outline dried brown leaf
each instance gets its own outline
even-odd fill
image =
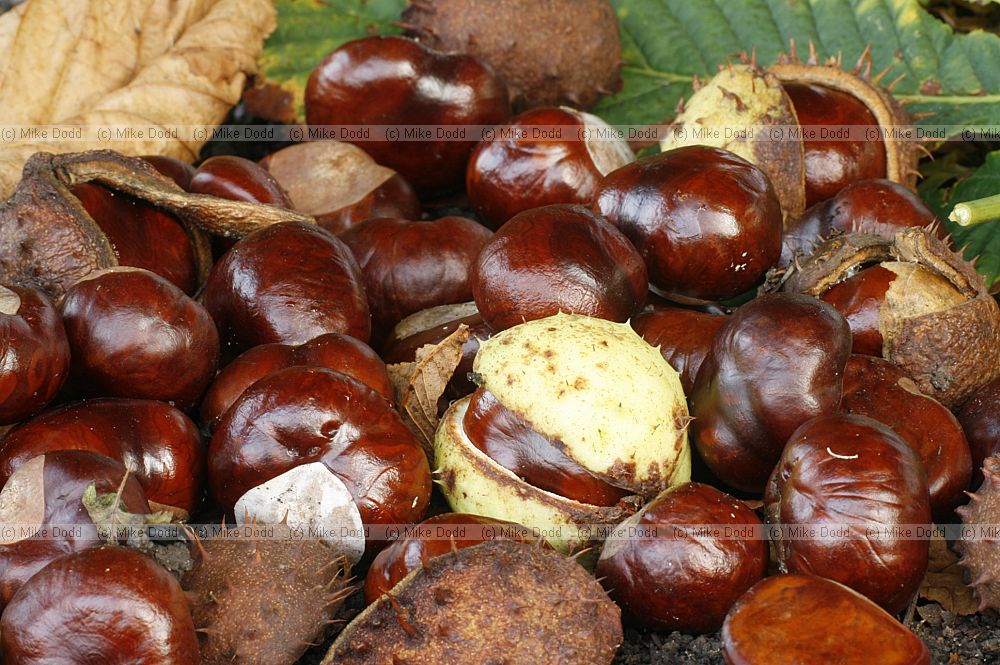
[[[462,323],[454,332],[439,343],[426,345],[417,350],[415,362],[388,365],[389,374],[395,388],[398,408],[403,420],[419,438],[429,458],[433,460],[433,440],[440,419],[438,413],[438,402],[461,361],[463,344],[468,340],[470,333],[468,326]]]
[[[0,108],[4,108],[4,122],[9,126],[64,125],[82,126],[83,138],[67,140],[20,138],[0,148],[0,199],[9,195],[21,177],[21,168],[32,154],[42,151],[58,153],[110,148],[129,155],[162,154],[193,162],[208,135],[193,137],[161,131],[150,137],[151,130],[176,125],[217,125],[239,100],[248,76],[255,72],[264,39],[275,28],[275,12],[272,0],[32,0],[0,16]],[[97,131],[110,125],[143,130],[143,139],[110,142]]]
[[[979,604],[972,589],[964,583],[963,570],[958,563],[958,557],[948,546],[946,541],[939,536],[934,536],[930,542],[930,556],[928,570],[919,590],[919,596],[938,603],[946,610],[958,615],[971,615],[977,612]]]

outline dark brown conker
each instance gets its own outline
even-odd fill
[[[12,424],[39,411],[54,398],[65,382],[70,370],[70,349],[59,313],[45,294],[38,289],[13,286],[9,287],[0,286],[0,368],[0,425]]]
[[[384,398],[370,388],[342,374],[324,368],[296,366],[274,372],[248,387],[224,415],[211,441],[208,458],[209,480],[213,495],[229,510],[245,492],[295,467],[313,462],[322,462],[350,490],[365,525],[414,523],[421,519],[430,499],[431,477],[428,462],[419,442]]]
[[[685,394],[690,395],[698,372],[711,347],[716,334],[727,321],[727,316],[677,307],[662,307],[640,313],[631,320],[632,327],[646,342],[659,349],[666,360],[679,373]]]
[[[337,371],[357,380],[373,389],[391,404],[395,399],[392,385],[385,364],[371,348],[355,338],[337,333],[327,333],[298,346],[274,343],[256,346],[242,354],[221,370],[202,399],[200,414],[202,425],[211,433],[225,413],[246,389],[258,380],[278,370],[293,366],[318,366]]]
[[[103,546],[65,556],[55,561],[31,579],[11,601],[0,620],[4,661],[9,665],[37,665],[41,663],[129,663],[133,665],[198,665],[200,661],[198,640],[187,599],[176,579],[153,559],[132,549],[115,546]]]
[[[679,148],[640,159],[613,172],[604,179],[593,200],[593,208],[621,230],[640,252],[648,268],[650,285],[664,294],[703,300],[722,300],[736,296],[756,286],[780,256],[783,225],[782,213],[776,192],[766,174],[756,166],[730,152],[702,145]]]
[[[76,385],[87,395],[152,399],[174,403],[183,409],[194,406],[215,374],[220,356],[219,336],[214,322],[206,309],[165,279],[151,272],[129,268],[113,268],[92,273],[69,288],[60,302],[60,308],[72,353],[72,368]]]
[[[954,508],[965,500],[965,491],[969,486],[972,470],[972,457],[967,440],[957,419],[948,409],[934,399],[923,394],[903,370],[883,359],[869,356],[853,355],[845,368],[844,393],[841,404],[841,412],[871,417],[889,427],[913,448],[918,455],[927,473],[932,514],[936,521],[948,522]]]
[[[597,117],[568,107],[535,109],[522,113],[497,130],[495,138],[481,141],[472,153],[466,175],[466,189],[474,210],[491,228],[496,229],[516,214],[533,208],[554,204],[589,204],[605,175],[636,159],[627,143],[613,135],[614,130]]]
[[[372,324],[379,337],[383,337],[401,320],[411,314],[431,307],[466,302],[472,298],[471,271],[477,257],[493,235],[488,229],[467,217],[450,216],[431,221],[415,221],[388,218],[372,219],[355,225],[338,236],[352,251],[360,266],[372,316]]]
[[[762,490],[789,437],[804,422],[818,415],[837,412],[842,395],[844,370],[850,354],[850,333],[846,321],[833,307],[815,298],[799,295],[780,294],[760,296],[739,308],[718,332],[697,376],[690,398],[692,422],[690,431],[700,456],[715,475],[732,487],[753,493]]]
[[[300,344],[322,334],[333,332],[348,334],[367,343],[371,329],[370,315],[359,267],[349,249],[333,235],[317,226],[294,222],[271,225],[242,239],[215,264],[205,286],[203,302],[217,324],[221,339],[242,350],[261,344],[272,343]]]
[[[808,420],[791,436],[767,485],[764,501],[768,522],[779,527],[775,551],[781,571],[817,574],[844,583],[894,614],[905,608],[917,590],[927,570],[931,522],[930,503],[926,473],[915,451],[888,427],[866,416],[831,414]]]
[[[605,543],[595,571],[603,586],[622,609],[625,621],[656,630],[708,633],[718,630],[733,603],[765,575],[768,557],[768,545],[760,520],[745,504],[711,486],[692,482],[673,487],[660,495],[622,525]]]
[[[341,125],[353,126],[376,125],[376,131],[396,124],[398,132],[414,126],[491,125],[503,122],[511,115],[507,87],[490,67],[474,57],[458,53],[443,54],[406,38],[377,36],[350,41],[326,56],[312,71],[305,90],[306,119],[310,126]],[[417,131],[413,137],[403,134],[395,138],[366,134],[364,139],[351,141],[366,151],[380,164],[394,169],[419,190],[429,191],[458,188],[463,181],[467,161],[477,139],[473,137],[463,140],[454,133],[469,131],[456,126],[449,137],[435,136],[430,129]]]
[[[580,314],[622,322],[638,311],[645,302],[647,288],[646,269],[641,257],[625,236],[601,217],[581,206],[571,205],[551,205],[523,212],[508,221],[484,247],[475,264],[472,276],[474,299],[481,315],[494,330],[499,331],[529,320],[544,318],[560,312]]]

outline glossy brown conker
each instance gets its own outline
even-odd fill
[[[835,662],[844,665],[931,665],[930,653],[923,642],[888,613],[860,594],[837,582],[813,575],[787,574],[768,577],[757,584],[732,607],[722,627],[722,654],[727,665],[827,665]],[[842,630],[846,625],[850,627],[849,633]]]
[[[379,337],[385,336],[401,320],[411,314],[432,307],[466,302],[472,298],[471,272],[476,259],[493,234],[485,226],[465,217],[450,216],[431,221],[416,221],[388,218],[371,219],[354,226],[338,236],[351,250],[360,265],[372,318],[372,325]]]
[[[544,318],[560,312],[579,314],[623,322],[639,310],[645,302],[647,287],[646,268],[640,255],[623,234],[601,217],[581,206],[573,205],[550,205],[520,213],[506,223],[484,247],[473,268],[472,279],[474,300],[484,320],[497,331],[528,321]]]
[[[71,286],[60,301],[60,309],[72,353],[72,369],[76,386],[89,395],[150,399],[171,402],[185,409],[194,406],[215,374],[220,356],[219,336],[214,321],[204,307],[165,279],[149,271],[126,268],[114,268],[95,272]]]
[[[370,154],[379,164],[394,169],[419,190],[428,191],[458,188],[463,181],[467,161],[477,139],[469,128],[418,129],[411,138],[405,134],[412,126],[491,125],[503,122],[510,116],[510,103],[506,86],[490,67],[471,55],[439,53],[411,40],[398,37],[369,37],[347,42],[325,57],[312,71],[305,90],[306,119],[310,126],[344,125],[357,132],[358,126],[375,125],[374,130],[363,130],[364,138],[350,140]],[[402,133],[398,137],[371,135],[391,127]],[[438,136],[435,132],[447,131],[449,136]]]
[[[595,195],[592,207],[623,232],[639,251],[647,265],[651,287],[667,295],[704,300],[722,300],[736,296],[754,287],[780,256],[783,225],[782,213],[776,192],[766,174],[758,167],[730,152],[703,146],[688,146],[642,158],[611,173],[606,177]]]
[[[765,575],[768,557],[768,544],[760,520],[744,503],[708,485],[691,482],[667,490],[626,521],[605,543],[595,571],[603,586],[622,609],[625,621],[652,629],[700,634],[717,631],[733,603]]]
[[[370,604],[392,589],[400,580],[432,558],[452,552],[462,548],[474,546],[486,541],[509,538],[523,542],[536,542],[527,536],[531,531],[520,525],[488,517],[463,513],[443,513],[429,518],[414,527],[411,535],[395,541],[375,557],[365,578],[364,589],[365,601]]]
[[[969,487],[972,470],[972,456],[969,445],[958,421],[951,411],[932,398],[924,395],[903,370],[883,359],[861,355],[853,355],[846,366],[841,412],[867,416],[889,427],[913,448],[921,460],[927,474],[932,514],[936,521],[948,522],[954,509],[965,500],[965,490]]]
[[[327,333],[298,346],[276,343],[256,346],[242,354],[223,368],[211,385],[202,400],[200,413],[201,423],[211,433],[225,413],[246,389],[258,380],[278,370],[293,366],[318,366],[337,371],[357,380],[373,389],[392,405],[395,399],[392,385],[385,364],[371,348],[356,338],[337,333]]]
[[[800,295],[778,294],[761,296],[740,307],[718,332],[696,378],[689,400],[693,419],[690,430],[699,454],[713,473],[731,487],[750,492],[762,491],[789,437],[804,422],[818,415],[837,412],[842,395],[844,370],[850,354],[851,337],[847,323],[833,307],[815,298]]]
[[[567,107],[533,109],[520,114],[498,130],[494,138],[481,141],[472,153],[466,175],[466,189],[474,210],[491,228],[496,229],[516,214],[533,208],[554,204],[573,204],[588,205],[606,175],[632,161],[635,157],[625,140],[614,135],[614,130],[598,117]]]
[[[106,398],[82,401],[46,411],[10,430],[0,442],[0,483],[5,482],[16,469],[32,458],[45,453],[67,450],[83,450],[107,456],[123,464],[141,484],[149,500],[163,507],[178,508],[190,514],[201,502],[204,478],[205,450],[197,426],[182,412],[166,403],[149,400]]]
[[[118,265],[146,269],[163,277],[177,286],[188,295],[193,295],[199,286],[200,265],[196,247],[187,229],[172,215],[144,201],[93,182],[83,182],[71,186],[70,190],[107,238],[114,252]]]
[[[202,300],[218,326],[221,339],[239,350],[262,344],[273,343],[300,344],[322,334],[333,332],[348,334],[367,343],[371,329],[371,321],[360,270],[348,247],[330,233],[317,226],[296,222],[272,224],[244,238],[230,249],[215,265],[206,283]]]
[[[0,620],[4,661],[10,665],[50,663],[84,664],[94,662],[139,665],[198,665],[200,661],[198,640],[187,599],[176,579],[156,561],[133,549],[115,546],[103,546],[65,556],[53,562],[29,581],[11,601]]]
[[[818,574],[849,586],[892,613],[900,612],[912,600],[927,570],[931,522],[930,501],[926,474],[917,453],[890,428],[866,416],[834,414],[808,420],[792,434],[767,485],[764,500],[768,522],[778,528],[775,552],[781,571]]]
[[[54,398],[65,382],[70,370],[70,349],[58,310],[41,290],[32,288],[0,285],[0,367],[0,425],[12,424],[39,411]]]
[[[679,373],[685,394],[690,395],[698,372],[711,347],[716,334],[728,319],[723,315],[676,307],[661,307],[643,312],[631,319],[632,328],[649,344],[658,348],[665,359]]]
[[[332,233],[339,234],[354,225],[369,219],[388,217],[419,220],[421,213],[420,203],[408,182],[393,170],[378,164],[362,149],[352,144],[338,141],[313,141],[293,145],[266,156],[260,163],[278,182],[286,192],[295,210],[314,216],[318,224]]]
[[[805,204],[809,206],[832,197],[847,186],[860,180],[886,177],[886,149],[881,137],[881,129],[874,115],[862,101],[848,93],[812,83],[783,82],[782,86],[791,100],[800,125],[808,130],[803,140],[805,165]],[[852,138],[864,131],[865,140],[845,140],[845,135]],[[833,138],[822,138],[822,129]]]
[[[382,396],[354,379],[325,368],[297,366],[279,370],[249,386],[221,419],[211,441],[208,458],[209,481],[213,494],[228,510],[249,490],[297,466],[320,461],[350,490],[365,525],[414,523],[422,517],[430,499],[431,477],[428,462],[419,442]]]
[[[187,188],[191,193],[206,194],[230,200],[260,203],[285,208],[292,208],[292,204],[288,196],[276,179],[266,170],[257,164],[245,158],[231,155],[220,155],[211,157],[200,164],[192,176]]]

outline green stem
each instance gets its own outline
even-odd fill
[[[1000,194],[972,201],[956,204],[948,218],[962,227],[972,226],[1000,218]]]

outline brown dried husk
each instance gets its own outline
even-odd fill
[[[430,559],[354,619],[333,644],[321,665],[404,663],[411,665],[446,663],[505,663],[509,665],[545,663],[572,663],[576,665],[608,665],[623,640],[620,612],[593,577],[572,559],[537,545],[495,540]]]
[[[274,223],[286,221],[314,222],[313,218],[288,210],[259,204],[226,200],[211,196],[187,193],[143,160],[108,151],[59,154],[37,153],[28,160],[21,180],[12,196],[0,205],[0,282],[39,287],[56,300],[69,286],[93,271],[117,266],[118,262],[110,241],[68,188],[76,184],[93,182],[145,201],[174,215],[184,227],[195,251],[200,283],[204,281],[211,267],[211,252],[206,232],[237,238]]]
[[[202,665],[291,665],[310,647],[323,639],[340,604],[350,591],[345,585],[345,562],[322,541],[309,538],[297,540],[287,536],[250,541],[239,528],[224,531],[221,537],[199,543],[196,567],[184,576],[182,584],[192,601],[192,616],[200,636]],[[265,528],[255,524],[254,529]]]
[[[959,304],[924,314],[904,316],[886,310],[892,305],[888,296],[880,317],[880,329],[884,339],[883,356],[907,372],[921,391],[953,409],[957,408],[979,387],[1000,376],[1000,309],[973,266],[924,228],[906,228],[890,239],[864,234],[839,235],[821,243],[813,254],[800,260],[779,278],[774,278],[763,290],[780,290],[807,294],[819,297],[834,285],[870,264],[895,261],[915,264],[946,281],[964,300]]]

